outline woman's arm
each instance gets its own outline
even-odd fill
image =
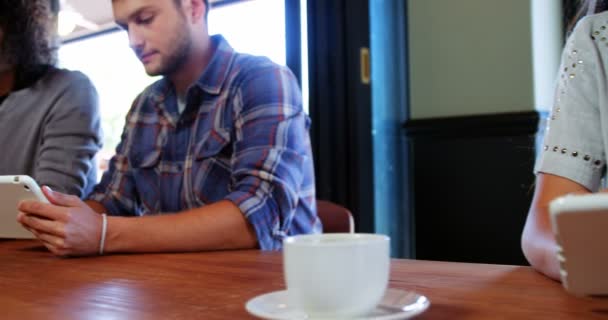
[[[59,191],[83,197],[91,189],[90,180],[96,171],[94,157],[101,147],[101,124],[97,93],[91,82],[83,75],[71,73],[68,78],[70,82],[56,98],[53,103],[42,127],[42,141],[36,157],[36,164],[34,169],[33,176],[40,185],[47,185]]]
[[[549,203],[556,198],[571,193],[589,193],[590,191],[583,186],[569,179],[550,174],[538,173],[536,183],[534,196],[523,231],[521,243],[524,254],[533,268],[554,279],[559,280],[560,276],[559,269],[559,263],[557,259],[557,244],[551,228],[549,213]]]

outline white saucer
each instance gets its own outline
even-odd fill
[[[357,318],[361,320],[385,320],[408,319],[421,313],[429,307],[430,302],[425,296],[417,294],[413,292],[395,289],[388,289],[379,305],[367,315]],[[306,319],[313,320],[304,312],[293,308],[288,305],[287,290],[282,290],[269,293],[257,296],[249,300],[245,306],[248,312],[255,316],[269,320]]]

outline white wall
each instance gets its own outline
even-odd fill
[[[533,53],[534,77],[535,106],[537,110],[549,112],[552,107],[555,87],[561,55],[561,50],[563,45],[562,24],[562,20],[563,10],[561,1],[551,0],[532,0],[532,31]]]
[[[415,119],[467,115],[525,111],[534,111],[535,105],[533,71],[531,8],[531,0],[409,0],[408,4],[410,71],[410,118]]]

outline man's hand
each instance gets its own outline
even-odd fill
[[[17,221],[30,231],[54,254],[60,256],[77,256],[98,254],[102,223],[102,217],[77,197],[55,192],[46,186],[41,189],[51,204],[34,201],[23,201],[19,203]]]

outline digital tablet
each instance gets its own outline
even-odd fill
[[[18,212],[17,207],[18,203],[23,200],[36,200],[47,203],[48,201],[42,192],[35,180],[26,175],[12,175],[8,176],[0,176],[0,238],[34,238],[34,235],[24,228],[15,220]]]
[[[561,279],[564,286],[569,292],[578,295],[608,295],[608,192],[584,195],[570,195],[553,200],[550,204],[550,211],[552,227],[559,247],[557,254],[561,269]]]

